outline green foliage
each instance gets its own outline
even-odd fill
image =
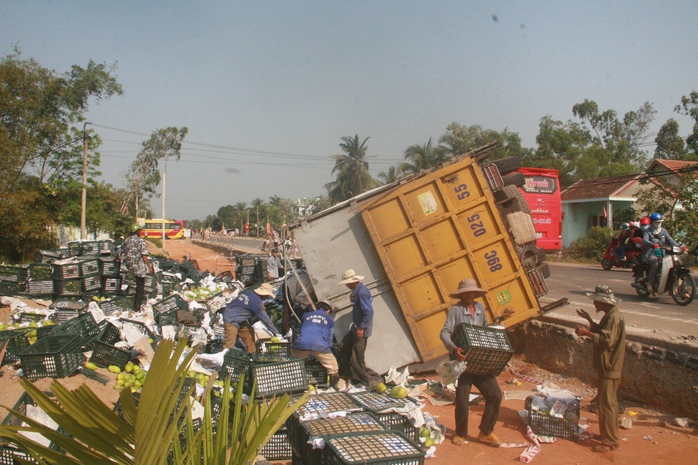
[[[688,116],[693,119],[694,122],[691,134],[687,137],[686,142],[689,153],[690,159],[698,160],[698,91],[693,91],[687,96],[683,96],[680,104],[675,107],[675,111],[680,114]]]
[[[307,393],[293,403],[289,394],[259,402],[244,402],[242,396],[244,377],[240,378],[233,400],[229,380],[225,382],[220,412],[214,423],[211,395],[213,384],[209,382],[201,399],[205,409],[203,425],[198,431],[194,430],[190,402],[179,402],[183,390],[187,398],[194,395],[195,384],[184,390],[188,369],[196,353],[195,349],[184,355],[187,342],[183,339],[176,343],[167,339],[159,343],[137,406],[130,389],[125,389],[119,394],[123,418],[106,405],[85,384],[70,392],[56,380],[50,385],[55,401],[24,378],[21,382],[36,404],[72,437],[67,436],[34,421],[16,411],[11,412],[29,426],[0,426],[0,435],[31,455],[39,464],[72,465],[87,463],[112,463],[124,465],[146,464],[161,465],[172,463],[179,465],[243,465],[251,462],[260,450],[295,410],[305,402]],[[20,432],[38,432],[68,453],[65,455],[33,441]]]
[[[614,232],[610,228],[604,227],[592,227],[589,231],[586,236],[581,237],[575,241],[563,252],[566,257],[579,260],[586,260],[601,261],[605,251],[614,233],[617,237],[618,232]]]
[[[367,158],[367,138],[360,142],[357,134],[353,138],[346,136],[342,138],[342,143],[338,144],[344,153],[332,156],[336,164],[332,170],[332,174],[336,174],[336,180],[324,185],[332,201],[336,203],[346,200],[367,191],[376,186],[376,181],[370,176]]]

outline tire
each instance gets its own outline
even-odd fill
[[[496,165],[499,171],[502,176],[509,173],[515,171],[521,167],[521,161],[519,157],[505,157],[505,158],[494,160],[491,162]]]
[[[646,277],[644,272],[642,272],[640,276],[636,276],[634,281],[636,284],[645,286],[645,289],[647,289]],[[650,293],[649,291],[641,289],[636,287],[635,289],[638,295],[644,298],[645,298],[649,297]]]
[[[601,264],[603,269],[607,271],[611,270],[613,268],[613,264],[611,261],[611,260],[604,258]]]
[[[694,299],[696,291],[695,283],[691,275],[687,273],[682,273],[677,275],[672,286],[672,298],[678,305],[685,306],[691,303]]]
[[[512,172],[502,176],[504,186],[510,185],[518,187],[524,186],[525,182],[525,178],[523,173],[517,172]]]

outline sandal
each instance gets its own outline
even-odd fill
[[[592,451],[598,453],[617,451],[619,448],[619,446],[610,445],[602,444],[597,444],[592,447]]]
[[[457,446],[461,446],[468,442],[467,441],[465,438],[455,435],[452,439],[452,444]]]

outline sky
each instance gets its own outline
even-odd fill
[[[129,166],[153,131],[170,126],[189,128],[180,160],[167,162],[166,217],[189,220],[214,215],[220,207],[275,196],[301,201],[327,194],[323,186],[334,179],[332,155],[339,154],[342,136],[367,138],[369,168],[373,177],[404,161],[404,150],[413,144],[436,143],[451,122],[519,133],[525,147],[535,148],[539,122],[546,114],[559,121],[575,120],[571,107],[590,98],[604,111],[611,108],[621,115],[650,102],[656,110],[653,133],[670,117],[679,121],[681,135],[689,135],[692,121],[672,111],[683,96],[698,90],[698,4],[695,0],[641,1],[458,1],[362,1],[282,0],[274,1],[0,1],[0,51],[4,57],[18,46],[25,59],[33,58],[44,67],[64,73],[73,65],[86,66],[89,60],[115,66],[114,73],[125,94],[90,104],[87,117],[101,138],[102,180],[122,188]],[[162,198],[153,198],[150,205],[157,218],[162,212]]]

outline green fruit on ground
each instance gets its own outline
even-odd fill
[[[381,393],[385,393],[387,390],[387,386],[383,383],[377,383],[375,387],[376,392]]]
[[[120,367],[114,365],[110,365],[107,370],[113,373],[117,373],[115,374],[121,373],[121,371]]]
[[[85,367],[88,369],[92,370],[96,370],[98,368],[97,365],[91,362],[87,362],[86,364],[85,362]]]
[[[134,367],[133,363],[129,362],[125,365],[124,371],[131,373],[133,371],[133,367]]]
[[[429,438],[425,440],[424,444],[425,448],[427,448],[431,447],[435,445],[435,441],[433,439]]]
[[[188,370],[187,377],[190,378],[194,378],[198,375],[197,374],[195,371],[191,370],[189,372]]]
[[[276,342],[276,343],[280,342],[280,340],[277,336],[273,336],[271,339],[271,342]]]
[[[430,438],[432,436],[428,427],[423,427],[420,431],[420,437],[426,438]]]
[[[403,386],[396,386],[390,391],[390,396],[397,399],[401,399],[406,397],[407,395],[407,389]]]

